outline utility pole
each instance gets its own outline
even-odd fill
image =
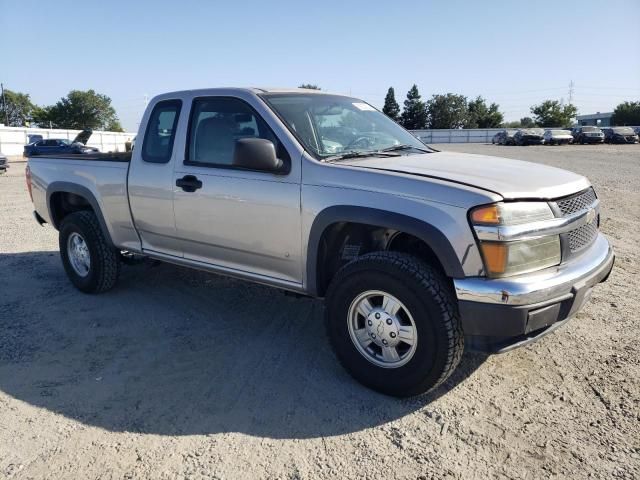
[[[3,107],[5,118],[6,126],[9,126],[8,114],[7,109],[6,100],[4,92],[4,88],[2,83],[0,83],[0,88],[2,99]]]
[[[569,84],[569,89],[568,93],[569,97],[569,105],[572,105],[573,103],[573,97],[575,84],[574,83],[572,79]]]

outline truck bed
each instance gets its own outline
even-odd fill
[[[42,219],[49,223],[53,223],[49,204],[50,186],[55,183],[54,190],[83,196],[104,219],[104,224],[114,244],[122,249],[135,250],[141,247],[132,221],[127,194],[127,176],[130,165],[131,153],[69,154],[46,155],[29,157],[28,164],[32,178],[32,192],[35,209]]]

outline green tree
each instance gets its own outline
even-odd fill
[[[300,85],[299,86],[298,88],[308,89],[315,90],[321,90],[321,89],[318,85],[312,84],[304,84],[304,83]]]
[[[25,126],[32,121],[33,115],[37,107],[31,102],[29,95],[9,90],[4,90],[4,100],[0,96],[0,123],[7,123],[7,126],[16,127]],[[6,116],[5,114],[6,107]]]
[[[467,98],[462,95],[448,93],[443,95],[433,95],[426,105],[428,117],[428,127],[434,129],[451,129],[462,128],[467,124],[468,118],[468,111]]]
[[[469,101],[467,108],[468,110],[468,115],[466,128],[497,128],[503,123],[503,114],[499,111],[499,107],[495,102],[488,106],[487,106],[486,101],[479,95],[475,100]]]
[[[42,128],[52,128],[53,124],[50,119],[51,118],[50,114],[51,106],[36,106],[33,111],[32,118],[32,126],[38,126]]]
[[[396,122],[400,120],[400,107],[395,98],[395,93],[393,87],[389,87],[388,91],[385,98],[383,109],[382,108],[383,113]]]
[[[409,129],[423,129],[427,128],[427,116],[426,105],[421,99],[417,86],[414,84],[408,92],[406,100],[404,102],[404,109],[401,115],[401,123],[404,128]]]
[[[640,125],[640,101],[636,102],[628,102],[628,101],[618,105],[614,110],[612,119],[613,125],[622,126],[627,126],[631,125],[636,126]]]
[[[124,130],[122,126],[117,118],[110,120],[105,129],[106,131],[115,132],[124,132]]]
[[[72,90],[67,96],[62,98],[54,105],[45,108],[36,116],[39,124],[49,124],[55,128],[108,130],[113,129],[122,131],[115,111],[111,104],[111,100],[108,96],[97,93],[93,90],[84,91]]]
[[[522,117],[519,122],[519,126],[523,128],[531,128],[536,127],[536,122],[530,117]]]
[[[571,104],[564,104],[555,100],[547,100],[539,104],[531,107],[531,113],[534,115],[536,124],[542,127],[565,127],[570,126],[577,113],[577,108]]]

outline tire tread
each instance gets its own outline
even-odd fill
[[[431,384],[428,379],[417,385],[409,391],[403,392],[401,396],[408,396],[423,393],[434,389],[444,383],[457,367],[464,352],[464,336],[456,303],[450,286],[441,273],[432,266],[409,254],[401,252],[385,251],[379,251],[363,255],[343,266],[334,277],[327,291],[327,298],[331,298],[346,277],[350,275],[355,265],[386,271],[389,267],[416,280],[419,287],[429,292],[433,299],[438,304],[441,314],[440,320],[446,334],[447,344],[442,346],[447,356],[444,367],[436,381]],[[342,360],[338,355],[339,362],[349,371],[349,366],[344,364]],[[327,317],[325,324],[328,334],[329,326]]]
[[[62,229],[65,223],[71,222],[79,225],[89,233],[89,238],[84,240],[90,243],[89,248],[94,250],[99,259],[100,265],[96,270],[97,276],[95,283],[91,288],[87,290],[90,293],[101,293],[111,289],[116,285],[120,270],[120,262],[119,253],[113,248],[109,246],[106,240],[97,218],[93,212],[85,210],[71,213],[63,219]]]

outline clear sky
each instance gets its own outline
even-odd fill
[[[529,115],[529,106],[547,98],[568,100],[570,80],[575,83],[573,98],[580,113],[605,112],[624,100],[640,100],[640,0],[430,1],[314,1],[213,1],[179,0],[134,1],[0,0],[0,79],[8,89],[29,93],[37,104],[52,104],[73,89],[92,89],[110,96],[125,129],[135,130],[145,105],[144,98],[166,91],[215,86],[297,86],[301,83],[316,83],[325,90],[355,95],[381,108],[387,88],[393,86],[400,105],[413,82],[417,84],[424,100],[436,93],[459,93],[469,96],[480,95],[499,104],[508,121]]]

